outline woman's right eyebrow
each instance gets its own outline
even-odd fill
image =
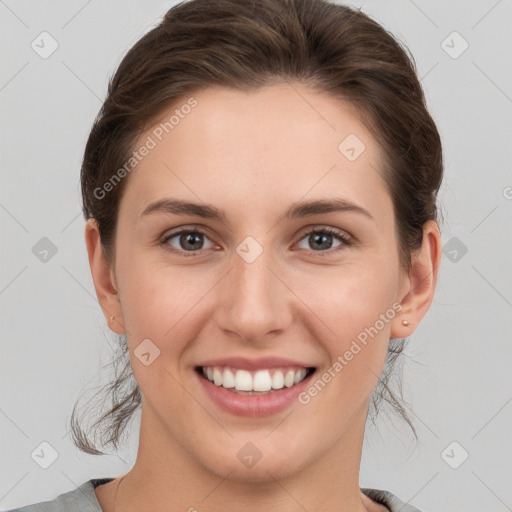
[[[229,224],[226,213],[213,205],[204,203],[194,203],[174,198],[163,198],[150,203],[142,212],[141,217],[154,213],[165,213],[175,215],[191,215],[220,221],[225,224]],[[278,219],[278,223],[286,219],[296,219],[321,214],[340,212],[354,212],[359,213],[371,220],[374,220],[373,216],[364,208],[350,201],[340,198],[323,199],[293,203],[291,207]]]
[[[149,204],[142,213],[141,217],[154,213],[164,213],[176,215],[194,215],[199,217],[217,220],[227,224],[228,222],[226,214],[214,206],[213,205],[194,203],[182,200],[171,198],[163,198]]]

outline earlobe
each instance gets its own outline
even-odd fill
[[[393,322],[391,328],[391,338],[404,338],[412,334],[428,311],[432,302],[436,286],[441,255],[441,240],[439,228],[436,222],[431,220],[424,225],[422,246],[411,255],[411,268],[409,272],[409,291],[401,300],[402,309]]]
[[[125,334],[124,322],[113,271],[112,266],[107,257],[102,246],[96,219],[89,219],[86,224],[85,231],[85,240],[87,248],[88,258],[94,285],[97,297],[110,329],[118,334]]]

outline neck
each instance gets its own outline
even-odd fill
[[[322,455],[300,470],[294,469],[294,461],[290,459],[288,468],[260,464],[259,473],[255,472],[258,463],[251,469],[253,478],[237,474],[236,469],[219,475],[196,459],[177,439],[173,439],[149,408],[143,404],[138,455],[134,466],[122,479],[122,485],[117,485],[114,512],[129,512],[137,510],[198,511],[219,512],[235,508],[243,508],[245,512],[258,512],[263,509],[270,512],[292,512],[308,510],[335,510],[339,512],[365,512],[368,501],[359,488],[359,470],[367,409],[361,410],[356,421],[339,439],[334,445],[330,445]],[[298,452],[308,448],[297,446]]]

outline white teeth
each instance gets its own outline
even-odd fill
[[[223,371],[222,378],[222,383],[223,387],[228,388],[234,388],[235,386],[235,376],[234,378],[232,371],[227,368]]]
[[[213,371],[213,380],[216,386],[221,386],[223,381],[222,375],[219,369],[218,368],[214,368]]]
[[[276,371],[273,376],[272,379],[271,385],[273,389],[282,389],[284,386],[284,380],[283,373],[280,371]]]
[[[252,380],[252,376],[249,371],[243,370],[237,370],[235,378],[235,389],[241,391],[253,391],[252,383],[253,384]]]
[[[294,380],[295,372],[292,370],[291,370],[287,372],[285,377],[284,378],[284,384],[286,387],[290,387],[294,384]]]
[[[300,371],[295,373],[294,382],[294,384],[297,384],[299,382],[304,378],[306,374],[306,370],[305,369],[301,369]]]
[[[268,370],[260,370],[255,373],[253,380],[253,387],[252,385],[254,391],[269,391],[272,387],[272,380],[270,374]]]
[[[203,367],[202,372],[208,380],[216,385],[234,391],[253,392],[264,392],[291,387],[300,382],[306,377],[307,371],[305,368],[285,369],[259,370],[253,373],[242,369],[232,371],[230,368],[220,367]]]

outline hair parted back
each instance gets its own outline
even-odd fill
[[[388,31],[361,11],[325,0],[188,0],[177,4],[167,12],[158,26],[148,32],[128,51],[109,83],[107,96],[93,125],[85,149],[81,171],[81,182],[84,217],[97,219],[103,249],[110,260],[115,254],[114,240],[119,207],[129,176],[125,178],[102,199],[94,191],[102,187],[131,156],[136,142],[156,117],[185,96],[213,86],[224,86],[246,91],[281,82],[302,82],[341,100],[352,107],[382,147],[385,158],[382,171],[394,205],[401,264],[405,270],[410,268],[412,252],[421,246],[424,223],[438,219],[436,199],[443,175],[442,150],[439,133],[428,111],[412,56]],[[115,362],[115,381],[101,390],[113,405],[91,426],[94,431],[101,431],[100,444],[117,447],[126,425],[141,402],[141,393],[131,371],[126,339],[121,337],[119,356]],[[391,339],[385,367],[373,395],[369,415],[374,422],[378,404],[383,398],[404,418],[416,434],[402,401],[401,384],[397,395],[389,387],[393,367],[404,346],[404,340]],[[76,403],[71,416],[71,431],[74,444],[85,453],[102,454],[79,424]]]

